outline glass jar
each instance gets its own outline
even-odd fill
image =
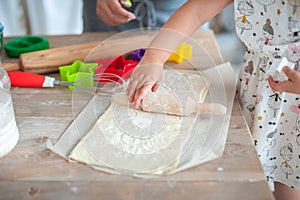
[[[0,59],[0,157],[4,156],[5,155],[11,151],[15,146],[16,145],[19,138],[19,132],[16,124],[14,112],[11,95],[10,92],[10,82],[9,77],[6,71],[2,68],[1,61]]]
[[[5,155],[11,151],[16,145],[18,141],[19,137],[19,132],[16,123],[15,118],[10,89],[11,86],[9,77],[6,71],[2,68],[1,59],[0,60],[0,157],[4,156]],[[1,23],[0,24],[0,38],[2,41],[3,27]],[[0,55],[1,53],[1,45],[0,48]],[[3,43],[0,41],[0,45]]]

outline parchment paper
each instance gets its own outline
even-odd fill
[[[95,137],[95,130],[92,137],[87,134],[95,125],[99,117],[104,116],[108,108],[111,108],[110,101],[110,97],[103,96],[100,98],[96,96],[92,98],[79,115],[58,140],[54,146],[49,140],[46,147],[68,160],[74,161],[74,157],[78,161],[87,164],[95,169],[111,173],[120,174],[129,174],[135,176],[150,176],[175,173],[219,157],[222,155],[224,148],[228,130],[235,91],[235,78],[230,64],[226,63],[201,72],[201,77],[210,82],[208,95],[206,97],[205,102],[210,103],[219,103],[225,105],[227,109],[226,115],[208,115],[198,114],[189,118],[184,117],[177,120],[182,124],[181,129],[176,130],[177,135],[173,139],[164,149],[165,153],[161,153],[162,157],[153,156],[153,152],[143,153],[140,155],[133,155],[127,152],[126,156],[123,154],[114,155],[114,151],[107,152],[106,146],[108,141],[103,137]],[[78,152],[78,150],[83,153],[78,157],[73,155],[73,159],[69,159],[74,149]],[[102,158],[97,157],[97,151],[103,146]],[[93,145],[87,141],[92,138],[97,138]],[[139,165],[143,161],[148,163],[147,168],[143,165]],[[130,167],[126,165],[126,160],[130,160]],[[169,160],[163,157],[168,155],[172,155]],[[167,150],[172,149],[177,149],[171,153]],[[118,158],[110,159],[111,156],[115,156]],[[158,156],[160,152],[155,152]],[[161,167],[157,164],[161,162]],[[105,155],[109,156],[104,159]]]

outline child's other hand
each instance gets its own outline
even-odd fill
[[[286,66],[287,67],[283,67],[283,70],[289,79],[289,80],[282,82],[278,82],[274,81],[272,77],[270,76],[268,79],[269,84],[272,89],[278,92],[285,92],[297,94],[300,94],[300,72],[294,70]]]
[[[136,18],[134,14],[130,12],[123,8],[119,0],[97,0],[97,6],[96,13],[97,11],[97,16],[104,21],[107,25],[111,26],[115,26],[126,23]]]
[[[129,97],[129,102],[132,103],[135,108],[138,108],[142,99],[144,98],[149,91],[155,92],[159,86],[160,83],[163,77],[163,64],[143,64],[137,66],[132,73],[126,92]]]

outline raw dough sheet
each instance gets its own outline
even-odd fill
[[[100,99],[94,98],[91,101],[54,145],[49,142],[47,147],[69,160],[81,162],[100,170],[112,173],[138,175],[152,175],[171,174],[221,156],[223,151],[226,139],[234,96],[235,86],[234,76],[229,62],[204,71],[200,76],[192,72],[184,72],[178,76],[179,72],[165,73],[165,84],[161,87],[163,92],[172,93],[177,97],[179,101],[185,101],[187,96],[194,98],[201,102],[221,103],[226,106],[227,111],[226,115],[220,116],[214,116],[197,114],[192,116],[182,117],[140,111],[122,105],[110,104],[109,99]],[[97,108],[95,111],[95,104],[105,101],[102,105],[105,109]],[[203,77],[210,82],[209,95],[205,98],[208,87],[208,83],[204,81]],[[92,110],[95,114],[90,114]],[[91,115],[93,120],[89,120]]]

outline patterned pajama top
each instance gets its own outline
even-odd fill
[[[235,18],[237,34],[247,47],[240,73],[238,83],[238,95],[242,110],[252,134],[254,142],[263,168],[272,190],[273,188],[273,182],[278,181],[290,187],[300,189],[300,95],[273,91],[270,87],[267,80],[270,74],[270,69],[278,69],[287,63],[282,61],[287,60],[294,69],[300,71],[300,0],[235,0],[234,4],[235,10]]]

